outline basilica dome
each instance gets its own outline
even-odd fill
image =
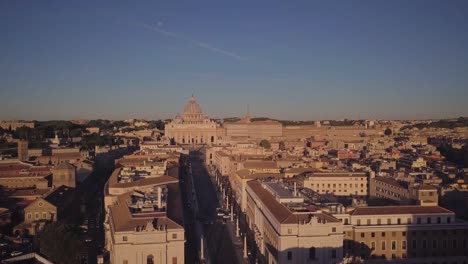
[[[183,111],[182,118],[184,123],[189,123],[193,124],[198,123],[203,123],[204,119],[204,115],[200,106],[197,102],[194,96],[192,95],[188,102],[186,104]]]
[[[200,106],[196,101],[195,97],[192,95],[188,102],[186,104],[184,108],[184,114],[202,114],[202,110]]]

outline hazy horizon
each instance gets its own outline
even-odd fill
[[[274,1],[243,1],[149,2],[91,1],[69,2],[56,1],[34,2],[0,1],[0,30],[2,37],[0,44],[0,120],[23,119],[27,120],[122,119],[171,119],[181,110],[193,92],[205,113],[212,118],[231,116],[243,117],[249,104],[252,116],[263,116],[284,120],[371,119],[415,120],[468,117],[468,1],[364,1],[300,1],[296,2]]]

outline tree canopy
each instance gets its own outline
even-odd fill
[[[392,130],[389,128],[387,128],[384,132],[385,135],[388,136],[392,135]]]
[[[85,252],[86,248],[82,238],[84,234],[80,228],[56,223],[50,223],[45,226],[43,230],[37,234],[36,245],[39,249],[40,253],[44,255],[53,262],[59,264],[64,263],[80,263],[79,258]]]
[[[265,140],[261,140],[259,144],[260,146],[266,149],[270,149],[271,147],[271,143],[267,140],[263,139]]]

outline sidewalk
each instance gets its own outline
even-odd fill
[[[226,224],[229,235],[234,245],[236,253],[236,256],[239,264],[247,264],[249,263],[248,258],[244,258],[243,255],[243,238],[242,236],[236,237],[236,228],[235,223],[234,223],[227,219]]]
[[[240,237],[236,237],[236,230],[235,221],[234,223],[227,219],[226,224],[226,225],[228,232],[230,238],[233,243],[235,250],[237,261],[240,264],[247,264],[249,263],[248,258],[244,258],[243,255],[243,237],[239,236]],[[215,189],[219,200],[223,203],[222,198],[219,191],[213,176],[210,175],[211,181]]]

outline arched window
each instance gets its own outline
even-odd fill
[[[214,136],[211,136],[211,143],[214,143]]]
[[[309,247],[309,259],[313,260],[314,259],[316,258],[316,249],[315,247],[311,247],[310,249]]]
[[[154,256],[153,255],[149,255],[147,256],[147,260],[146,264],[154,264]]]

